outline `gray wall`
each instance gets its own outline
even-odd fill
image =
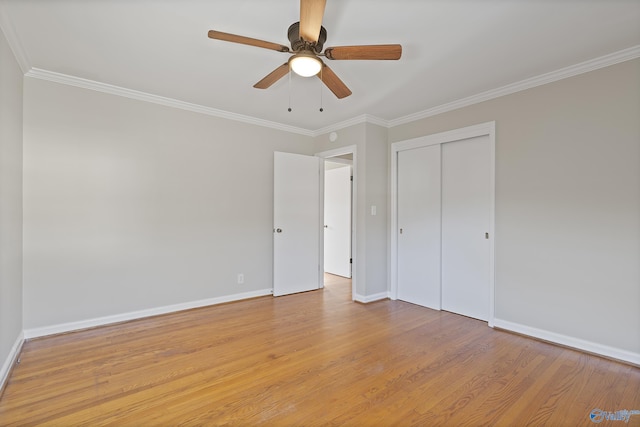
[[[24,97],[24,316],[25,330],[271,288],[272,282],[273,150],[313,154],[312,138],[26,77]],[[236,285],[236,274],[242,272],[246,276],[244,285]]]
[[[388,241],[388,194],[389,182],[388,178],[389,168],[389,154],[387,129],[373,124],[367,124],[365,129],[366,133],[366,151],[365,155],[367,184],[366,191],[366,207],[364,212],[366,219],[366,228],[367,232],[366,239],[367,253],[366,276],[366,295],[374,295],[388,292],[388,277],[387,273],[388,259],[387,253]],[[371,215],[371,206],[376,206],[376,216]]]
[[[23,331],[22,273],[22,135],[23,75],[3,34],[0,30],[0,367],[7,360],[12,348]]]
[[[496,120],[496,318],[517,324],[624,350],[638,354],[640,348],[640,60],[634,60],[390,129],[390,141],[394,142],[489,121]]]

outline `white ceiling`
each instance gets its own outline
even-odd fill
[[[14,50],[18,51],[23,67],[68,75],[310,131],[365,115],[391,121],[477,94],[640,45],[640,0],[328,0],[323,23],[329,35],[325,47],[345,45],[399,43],[404,47],[400,61],[326,61],[354,93],[340,101],[315,78],[292,77],[286,77],[267,90],[254,89],[252,85],[288,59],[289,54],[209,39],[206,31],[213,29],[288,45],[287,27],[299,19],[299,0],[0,0],[0,22]],[[287,112],[290,98],[293,112]]]

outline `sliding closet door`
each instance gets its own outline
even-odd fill
[[[490,239],[494,237],[489,235],[491,216],[491,154],[489,136],[482,136],[443,144],[442,151],[442,309],[482,320],[488,320],[490,307],[490,285],[491,252]]]
[[[397,299],[436,309],[440,309],[440,170],[441,163],[440,154],[440,144],[398,152],[397,204],[398,208],[397,251]]]

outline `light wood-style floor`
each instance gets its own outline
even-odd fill
[[[286,426],[346,425],[358,426],[413,425],[589,426],[591,410],[640,410],[640,369],[612,361],[489,328],[485,323],[446,312],[439,312],[398,301],[382,301],[365,305],[350,301],[350,281],[329,275],[325,290],[275,298],[267,297],[193,310],[26,342],[20,364],[15,367],[0,402],[0,425],[102,425],[135,426],[158,425],[263,425]],[[634,415],[629,422],[604,420],[600,426],[640,426],[640,415]]]

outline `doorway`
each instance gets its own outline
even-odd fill
[[[325,159],[324,164],[325,171],[324,180],[324,272],[330,274],[351,279],[351,228],[352,218],[351,214],[352,196],[352,155]]]
[[[321,181],[323,182],[324,194],[323,206],[324,218],[322,233],[324,237],[324,246],[332,246],[323,250],[321,263],[324,267],[325,279],[333,281],[338,277],[340,283],[346,283],[350,278],[351,288],[351,299],[355,301],[356,295],[357,265],[356,217],[357,185],[357,162],[356,145],[336,149],[315,154],[324,160],[325,165],[322,169]],[[342,206],[335,211],[330,205],[328,212],[325,205],[328,201],[329,205],[337,200],[328,200],[327,197],[339,199],[337,205]],[[330,188],[335,182],[339,180],[341,189],[331,194],[335,189]],[[337,213],[342,219],[338,220],[343,224],[338,226],[333,216]],[[347,189],[345,181],[349,179]],[[345,210],[345,202],[349,205]]]

